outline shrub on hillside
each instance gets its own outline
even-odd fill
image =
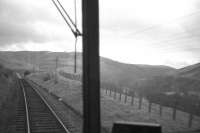
[[[4,68],[2,64],[0,64],[0,69]]]
[[[27,70],[24,72],[24,76],[26,76],[30,74],[31,72]]]
[[[0,69],[0,76],[1,74],[0,81],[0,116],[0,132],[7,133],[13,133],[14,129],[10,128],[9,126],[15,117],[16,116],[15,112],[16,108],[16,99],[17,95],[16,90],[16,81],[13,75],[13,73],[12,71],[4,67]]]
[[[43,81],[47,81],[51,79],[51,78],[50,74],[46,74],[43,79]]]

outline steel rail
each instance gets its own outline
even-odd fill
[[[24,99],[25,105],[26,116],[26,120],[27,128],[26,126],[27,130],[26,128],[27,132],[27,133],[31,133],[30,130],[30,122],[29,113],[28,109],[27,98],[26,99],[27,96],[25,92],[24,86],[20,78],[19,80],[20,86],[23,92]]]
[[[25,80],[29,85],[37,94],[45,104],[51,112],[56,119],[61,125],[64,129],[66,133],[70,133],[68,129],[66,128],[64,124],[55,112],[45,99],[40,93],[37,89],[36,89],[26,80]]]

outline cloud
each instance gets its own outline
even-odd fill
[[[45,43],[53,41],[57,41],[59,42],[69,40],[73,40],[70,38],[71,34],[67,28],[67,27],[62,19],[57,12],[55,8],[52,4],[50,0],[49,1],[45,1],[23,0],[1,0],[0,3],[0,46],[10,45],[15,44],[19,44],[28,42],[41,43]]]
[[[107,57],[120,61],[129,63],[156,64],[169,65],[178,67],[200,61],[200,45],[198,44],[200,40],[200,25],[200,9],[199,11],[200,4],[199,0],[116,0],[112,0],[106,1],[100,0],[100,45],[100,51],[101,55]],[[0,0],[0,50],[39,50],[62,51],[72,51],[74,47],[74,38],[70,31],[52,3],[51,0],[44,0],[40,1],[36,0]],[[73,1],[60,0],[72,17],[74,16]],[[78,4],[78,15],[79,27],[81,27],[81,0],[77,0]],[[81,41],[79,41],[79,46],[81,46]],[[194,12],[197,12],[192,15],[189,15]]]

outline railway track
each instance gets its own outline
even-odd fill
[[[16,129],[17,133],[70,133],[68,130],[54,111],[51,107],[41,95],[38,91],[33,88],[28,82],[23,79],[20,79],[19,82],[20,88],[21,86],[20,98],[18,102],[18,106],[16,120]]]
[[[25,102],[23,90],[20,88],[20,83],[18,79],[17,86],[19,88],[18,95],[19,99],[17,103],[16,118],[15,124],[15,128],[17,133],[26,133],[27,131],[27,124],[26,113]]]

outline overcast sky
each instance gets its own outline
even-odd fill
[[[199,62],[200,62],[200,1],[198,0],[100,0],[100,52],[102,56],[127,63],[140,64],[163,65],[167,65],[178,68]],[[0,50],[34,50],[63,51],[74,51],[74,38],[69,29],[50,0],[0,0]],[[74,0],[60,0],[73,19],[74,17]],[[77,0],[78,6],[78,26],[81,30],[81,0]],[[78,41],[79,50],[81,50],[81,37]]]

